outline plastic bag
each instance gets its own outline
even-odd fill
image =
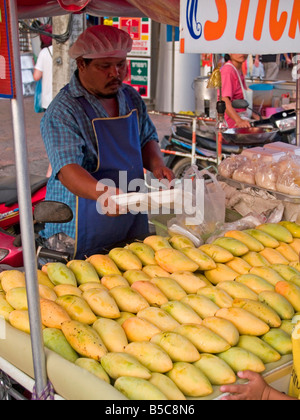
[[[38,80],[40,81],[37,81],[35,90],[34,99],[34,110],[36,113],[40,113],[44,112],[44,108],[42,106],[42,80]]]

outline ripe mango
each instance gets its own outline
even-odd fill
[[[262,278],[258,276],[251,274],[247,274],[245,275],[241,275],[236,278],[236,282],[240,283],[245,285],[257,294],[262,293],[260,292],[268,290],[270,291],[274,291],[274,286]]]
[[[249,249],[245,244],[238,240],[233,238],[222,237],[217,239],[212,243],[215,245],[221,246],[223,248],[227,250],[236,257],[240,257],[244,255],[249,252]]]
[[[7,271],[3,271],[0,275],[0,279],[2,287],[3,290],[7,293],[10,289],[22,287],[26,287],[25,277],[24,273],[17,270],[9,270]]]
[[[129,342],[137,342],[148,341],[155,335],[161,332],[161,329],[156,326],[148,321],[142,318],[136,317],[131,317],[123,322],[122,327],[124,330],[126,335]]]
[[[281,329],[271,329],[270,331],[261,337],[263,341],[264,341],[272,347],[279,353],[283,356],[285,355],[292,354],[292,340],[290,335]]]
[[[92,282],[93,283],[86,283],[79,286],[78,289],[83,293],[91,289],[98,289],[106,291],[108,291],[108,290],[104,285],[100,283],[96,283]]]
[[[267,333],[270,329],[268,325],[255,316],[249,312],[241,308],[237,308],[231,307],[233,308],[223,308],[219,310],[216,314],[216,316],[227,320],[233,323],[238,330],[241,335],[247,335],[260,336]]]
[[[170,248],[172,248],[168,240],[168,238],[163,237],[159,235],[154,235],[147,237],[144,241],[144,243],[152,248],[155,252],[161,249]]]
[[[109,352],[123,352],[128,344],[128,341],[125,333],[123,328],[115,321],[111,319],[103,318],[99,318],[94,322],[93,327],[96,331],[102,340],[105,346]]]
[[[274,286],[280,281],[284,280],[277,271],[270,267],[253,267],[250,271],[251,274],[256,275],[262,278]]]
[[[156,264],[155,257],[155,253],[153,249],[148,245],[144,243],[139,242],[135,242],[128,245],[128,249],[134,253],[137,256],[144,266],[149,265],[154,265]]]
[[[9,314],[14,311],[14,309],[6,300],[4,296],[0,296],[0,317],[4,318],[7,322],[9,319]]]
[[[226,264],[227,266],[236,272],[241,275],[243,274],[247,274],[251,270],[252,266],[240,257],[235,257],[234,259],[227,263]]]
[[[105,276],[114,275],[114,274],[121,275],[121,273],[117,266],[111,258],[107,255],[96,254],[88,258],[86,261],[92,264],[101,278]]]
[[[144,366],[152,372],[165,373],[169,371],[173,368],[173,363],[171,359],[167,353],[159,346],[148,341],[144,341],[142,342],[133,342],[128,345],[125,349],[125,353],[131,354],[133,356]]]
[[[143,268],[143,272],[147,274],[151,279],[155,277],[170,277],[170,273],[169,273],[161,268],[159,265],[148,265]]]
[[[182,392],[185,395],[189,397],[205,397],[213,393],[213,389],[211,384],[208,379],[201,370],[192,364],[188,363],[181,362],[175,363],[173,368],[167,375],[178,387]]]
[[[100,280],[98,275],[94,267],[90,262],[81,260],[73,260],[67,263],[67,267],[71,269],[75,276],[78,284],[83,284],[93,282],[100,283]]]
[[[28,311],[24,310],[15,310],[11,312],[10,312],[8,316],[9,323],[15,328],[28,334],[30,334],[30,324]]]
[[[199,295],[204,296],[208,298],[218,306],[221,308],[229,308],[232,306],[233,300],[230,295],[223,290],[219,288],[211,286],[207,286],[207,287],[199,289],[197,293]]]
[[[298,238],[294,238],[293,242],[289,244],[294,251],[299,255],[300,253],[300,239]]]
[[[129,284],[127,285],[131,285],[138,281],[150,281],[151,279],[144,271],[140,270],[127,270],[123,275],[123,276],[127,281]]]
[[[217,263],[226,263],[230,261],[234,258],[234,255],[230,252],[223,248],[223,247],[212,244],[205,244],[201,246],[200,245],[199,249],[209,256]]]
[[[163,310],[160,308],[150,307],[138,312],[137,317],[145,320],[154,325],[162,331],[172,331],[177,327],[180,325],[173,317]]]
[[[139,293],[144,297],[151,306],[155,306],[159,307],[164,304],[168,302],[168,299],[158,287],[149,281],[137,281],[131,286],[133,290],[137,291]]]
[[[199,361],[194,363],[194,366],[201,370],[208,379],[212,385],[218,386],[235,383],[237,379],[235,373],[231,368],[226,362],[215,355],[211,354],[207,354],[203,353]]]
[[[197,361],[200,359],[200,355],[196,347],[185,337],[175,332],[163,332],[153,336],[150,341],[150,342],[158,345],[164,349],[169,355],[173,362],[183,361],[192,363]]]
[[[43,338],[45,347],[53,351],[72,363],[75,363],[78,358],[78,354],[75,351],[70,345],[66,339],[63,333],[60,329],[52,328],[45,328],[43,331]]]
[[[102,277],[101,282],[101,284],[107,288],[109,290],[113,288],[114,287],[122,285],[125,286],[130,286],[129,282],[122,276],[118,275],[110,275],[112,276],[108,276]]]
[[[256,229],[264,232],[275,238],[277,241],[282,242],[289,243],[293,242],[293,237],[289,230],[285,227],[279,224],[271,223],[267,223],[256,227]]]
[[[133,356],[129,354],[122,352],[111,352],[104,355],[101,360],[101,364],[104,369],[109,376],[113,379],[117,379],[123,376],[139,378],[146,379],[150,379],[151,375],[150,371],[144,366]]]
[[[240,337],[239,332],[235,326],[229,321],[225,319],[219,318],[214,316],[212,317],[208,317],[204,319],[203,320],[202,325],[207,328],[209,329],[221,337],[232,346],[234,346],[238,344],[239,338]]]
[[[203,319],[214,315],[220,308],[219,306],[218,306],[208,298],[204,296],[202,296],[195,294],[190,294],[181,299],[181,300],[184,304],[188,305]]]
[[[256,355],[262,360],[264,364],[278,362],[281,358],[281,356],[275,349],[259,338],[257,337],[243,335],[240,338],[238,345],[238,347],[242,348]]]
[[[93,324],[97,320],[96,316],[92,311],[90,307],[84,299],[80,297],[72,295],[65,295],[57,298],[56,303],[66,310],[72,320],[78,321],[89,325]]]
[[[195,293],[201,288],[206,286],[206,283],[201,278],[197,276],[192,273],[185,271],[181,271],[171,274],[171,278],[172,278],[184,289],[186,293]]]
[[[85,324],[81,323],[77,321],[70,320],[63,323],[61,327],[63,333],[68,342],[75,351],[79,354],[84,357],[91,358],[95,360],[100,361],[103,356],[108,352],[103,342],[100,337],[95,330],[91,327]]]
[[[281,253],[281,255],[285,258],[290,262],[299,262],[299,254],[296,253],[290,245],[283,242],[280,242],[280,245],[276,250]]]
[[[276,286],[275,287],[275,291],[286,298],[290,303],[292,305],[296,312],[300,311],[300,288],[294,284],[289,282],[284,281],[282,282],[278,282]]]
[[[140,378],[134,377],[124,376],[118,378],[113,386],[130,400],[149,400],[153,401],[160,400],[167,400],[167,397],[155,386],[147,380]]]
[[[86,370],[100,379],[110,384],[110,378],[102,367],[100,363],[93,359],[87,358],[79,358],[75,361],[75,365],[80,367]]]
[[[181,250],[185,248],[195,248],[195,246],[193,242],[190,239],[183,235],[173,235],[169,240],[169,242],[174,249]]]
[[[294,238],[300,238],[300,225],[294,222],[286,221],[278,222],[280,223],[278,224],[282,226],[289,230],[290,234],[291,233]]]
[[[249,229],[244,231],[246,233],[247,233],[256,239],[263,244],[264,247],[272,248],[276,248],[279,246],[279,242],[272,236],[266,232],[256,229]]]
[[[248,247],[249,251],[258,252],[262,251],[264,249],[264,245],[256,239],[254,238],[246,232],[235,230],[231,231],[226,232],[224,236],[229,238],[233,238],[243,243]]]
[[[136,315],[128,312],[120,312],[120,317],[116,319],[116,321],[121,327],[125,321],[129,318],[136,317]]]
[[[49,328],[53,328],[62,329],[62,324],[67,321],[70,321],[71,319],[66,310],[55,302],[45,299],[41,298],[40,300],[41,314],[42,324]]]
[[[118,286],[110,290],[110,294],[114,299],[118,306],[120,311],[130,312],[133,313],[137,313],[143,309],[149,307],[149,304],[145,298],[139,293],[130,287],[124,286]]]
[[[281,319],[277,313],[270,307],[264,303],[248,299],[235,299],[233,303],[233,307],[242,308],[246,310],[254,315],[263,321],[271,327],[275,328],[279,328],[281,325]]]
[[[186,324],[178,327],[173,331],[187,338],[197,349],[201,353],[210,353],[215,354],[220,352],[225,351],[231,347],[229,343],[220,336],[215,333],[211,330],[201,325],[190,324]]]
[[[283,320],[280,329],[281,329],[287,333],[288,333],[289,336],[292,336],[293,330],[294,332],[295,325],[292,320]]]
[[[161,306],[161,309],[168,313],[177,321],[182,324],[201,324],[202,320],[199,316],[190,306],[185,304],[181,301],[169,301]]]
[[[260,252],[260,256],[261,254],[271,265],[274,264],[283,264],[287,265],[290,263],[289,262],[278,250],[278,249],[266,248],[264,250]]]
[[[247,286],[245,284],[239,283],[235,281],[227,281],[225,282],[221,282],[217,287],[223,290],[230,296],[234,299],[241,298],[246,298],[256,300],[258,300],[257,294]]]
[[[274,270],[282,277],[282,280],[289,281],[294,277],[300,275],[300,272],[295,268],[291,266],[288,266],[284,264],[274,264],[270,267]]]
[[[210,270],[216,268],[216,264],[214,260],[202,251],[201,250],[194,247],[187,247],[185,248],[180,251],[184,254],[198,265],[200,271]]]
[[[120,311],[118,306],[116,302],[109,292],[105,290],[99,289],[89,289],[83,293],[83,297],[87,302],[90,307],[95,314],[102,317],[115,319],[120,317]]]
[[[166,396],[168,400],[173,400],[177,401],[182,400],[186,400],[186,398],[183,393],[182,393],[174,382],[167,376],[163,374],[155,372],[153,372],[151,377],[148,381],[155,386]]]
[[[265,371],[265,366],[261,359],[257,356],[251,352],[246,350],[239,347],[232,347],[232,348],[218,355],[221,359],[225,361],[236,373],[241,371],[250,370],[254,372],[261,373]]]
[[[265,291],[261,293],[260,293],[258,297],[261,302],[265,303],[271,307],[272,309],[276,311],[282,320],[289,320],[293,318],[295,312],[293,307],[289,302],[289,301],[279,294],[280,293],[269,291]]]
[[[80,297],[82,296],[82,291],[77,287],[70,285],[58,285],[53,288],[54,293],[55,291],[56,298],[60,296],[68,295],[72,295]]]
[[[299,287],[300,287],[300,276],[294,276],[296,277],[292,277],[289,281]]]
[[[165,248],[160,250],[155,253],[155,258],[159,266],[168,272],[173,273],[179,271],[188,271],[193,272],[197,271],[200,267],[196,263],[181,252],[177,250],[169,248]]]
[[[76,287],[77,283],[76,278],[73,272],[64,264],[57,262],[59,263],[51,263],[45,264],[47,265],[42,268],[46,267],[48,277],[54,285],[64,284],[68,284],[72,285]]]
[[[38,282],[40,285],[44,285],[50,288],[51,289],[53,289],[55,286],[50,280],[46,273],[45,273],[41,270],[37,270],[37,276]]]
[[[248,253],[242,257],[243,260],[253,267],[266,267],[270,265],[270,264],[266,258],[262,255],[259,253],[254,252],[250,252]]]
[[[57,296],[54,290],[54,289],[49,288],[48,286],[38,284],[39,290],[39,296],[43,298],[55,301],[57,298]],[[68,284],[68,287],[72,287],[74,286],[69,286]]]
[[[10,289],[6,294],[6,300],[13,308],[17,310],[21,310],[25,311],[28,310],[27,294],[26,289],[25,287],[17,287],[19,288]]]
[[[205,276],[212,284],[216,285],[224,281],[232,281],[236,279],[239,275],[239,274],[226,265],[217,263],[217,268],[212,270],[206,271],[204,272]]]
[[[115,248],[109,252],[109,256],[115,263],[121,271],[134,270],[132,269],[141,270],[143,266],[141,261],[133,252],[128,249],[117,247],[119,248]]]
[[[165,277],[156,277],[151,280],[152,284],[156,285],[169,300],[180,300],[187,295],[187,294],[183,288],[181,287],[177,281],[171,278]]]

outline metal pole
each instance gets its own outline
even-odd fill
[[[32,213],[30,181],[29,176],[28,159],[27,142],[25,130],[25,121],[20,60],[20,54],[18,30],[17,0],[10,0],[10,15],[12,34],[12,50],[14,67],[15,89],[15,97],[11,102],[13,125],[18,192],[18,201],[20,212],[20,219],[22,238],[22,242],[26,280],[26,287],[27,291],[30,323],[33,360],[37,396],[40,396],[47,385],[46,361],[43,342],[39,293],[37,277],[37,267]]]
[[[297,125],[297,137],[296,135],[297,146],[300,147],[300,54],[298,54],[297,57],[297,72],[296,91],[296,107]]]

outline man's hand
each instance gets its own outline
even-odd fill
[[[175,175],[170,169],[166,167],[164,162],[162,153],[158,144],[156,141],[152,140],[146,144],[142,151],[143,160],[144,168],[152,172],[155,177],[160,181],[166,178],[170,184],[175,178]]]
[[[160,181],[164,179],[167,179],[169,182],[170,183],[175,179],[175,175],[174,175],[173,171],[165,166],[163,166],[153,169],[153,175]]]
[[[268,385],[264,380],[260,374],[250,371],[238,372],[239,378],[249,380],[248,384],[242,385],[231,385],[221,386],[220,391],[224,393],[232,394],[222,398],[222,400],[268,400],[270,393],[271,389]]]

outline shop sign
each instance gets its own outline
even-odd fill
[[[128,56],[144,56],[151,57],[151,19],[147,18],[119,17],[121,18],[113,18],[113,26],[128,32],[133,40],[133,47],[131,52]]]
[[[273,54],[298,52],[300,43],[300,0],[294,0],[181,0],[181,14],[180,18],[181,40],[181,52],[190,53],[214,53]]]
[[[129,84],[137,90],[145,100],[150,98],[151,80],[151,59],[135,58],[128,58],[128,72],[127,79],[123,82]]]
[[[8,1],[6,0],[0,0],[0,98],[13,98],[14,94],[13,85],[12,67],[11,56],[11,47],[9,38],[10,34],[9,14]]]

